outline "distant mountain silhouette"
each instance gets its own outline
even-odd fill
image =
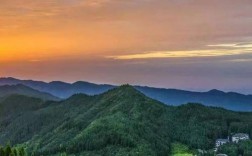
[[[136,89],[140,91],[147,96],[169,105],[175,105],[175,106],[192,102],[193,103],[201,103],[208,106],[213,106],[225,108],[230,110],[241,111],[252,111],[252,95],[245,95],[233,92],[225,92],[214,89],[207,92],[197,92],[187,91],[175,89],[166,89],[147,87],[139,86],[135,86]],[[22,84],[43,92],[47,92],[55,96],[62,98],[67,98],[73,95],[73,94],[82,93],[89,95],[94,95],[98,94],[103,93],[111,89],[116,87],[116,86],[104,84],[100,85],[87,82],[79,81],[72,84],[59,81],[55,81],[48,83],[40,81],[26,80],[21,80],[13,78],[0,78],[0,85],[5,85]]]
[[[225,108],[230,110],[241,111],[252,111],[252,95],[245,95],[233,92],[225,92],[214,89],[207,92],[196,92],[180,90],[172,89],[163,89],[147,87],[141,87],[137,86],[136,88],[147,96],[160,101],[166,104],[177,105],[185,104],[190,102],[195,103],[201,103],[208,106],[213,106]]]
[[[59,81],[53,81],[49,83],[48,83],[41,81],[25,80],[21,80],[13,78],[0,78],[0,85],[11,85],[22,84],[32,88],[40,91],[49,93],[55,96],[62,98],[67,98],[73,95],[74,94],[80,93],[84,93],[89,95],[93,95],[100,94],[106,91],[115,87],[116,86],[108,85],[99,85],[87,82],[80,81],[72,84]]]
[[[33,97],[39,98],[45,100],[58,100],[60,99],[48,93],[42,92],[26,86],[22,84],[18,84],[16,85],[6,85],[0,86],[0,98],[8,97],[9,96],[14,94],[19,95],[23,95]]]

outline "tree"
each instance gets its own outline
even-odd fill
[[[5,152],[3,147],[0,147],[0,156],[5,156]]]
[[[18,153],[15,147],[12,151],[14,155],[14,156],[18,156]]]
[[[23,147],[22,146],[19,150],[19,156],[25,156],[25,151]]]
[[[12,152],[10,144],[8,144],[5,149],[5,156],[10,156]]]

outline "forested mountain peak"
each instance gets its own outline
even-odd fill
[[[215,89],[211,89],[213,90],[208,91],[208,93],[213,94],[225,94],[225,92]]]
[[[123,84],[125,85],[122,85],[113,89],[112,89],[105,93],[106,94],[112,93],[123,94],[127,95],[132,94],[140,94],[144,95],[141,93],[132,86],[128,84]]]

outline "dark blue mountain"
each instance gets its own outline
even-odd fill
[[[207,106],[213,106],[225,108],[230,110],[241,111],[252,111],[252,95],[246,95],[233,92],[225,92],[214,89],[207,92],[195,92],[182,90],[172,89],[166,89],[147,87],[139,86],[135,86],[136,89],[140,91],[147,96],[169,105],[175,105],[175,106],[188,103],[201,103]],[[55,81],[48,83],[40,81],[26,80],[21,80],[13,78],[0,78],[0,85],[7,85],[22,84],[43,92],[47,92],[55,96],[62,98],[67,98],[73,95],[73,94],[82,93],[89,95],[94,95],[103,93],[111,89],[116,87],[116,86],[104,84],[97,84],[86,82],[80,81],[73,83],[67,83],[59,81]]]
[[[146,87],[136,86],[136,88],[147,96],[160,101],[166,104],[169,104],[177,106],[182,104],[191,103],[199,103],[203,104],[207,106],[212,106],[225,108],[230,110],[241,111],[252,111],[252,95],[245,95],[233,92],[225,92],[214,89],[207,92],[196,92],[188,91],[173,89],[165,89]]]
[[[100,85],[81,81],[73,83],[72,84],[59,81],[53,81],[48,83],[41,81],[25,80],[21,80],[13,78],[0,78],[0,86],[3,85],[13,85],[22,84],[24,85],[40,91],[49,93],[55,96],[62,98],[67,98],[75,94],[82,93],[84,93],[90,95],[94,95],[103,93],[115,87],[116,86],[108,85]]]

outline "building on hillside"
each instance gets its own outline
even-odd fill
[[[229,155],[223,154],[218,154],[215,156],[227,156]]]
[[[228,143],[229,141],[229,139],[217,139],[216,142],[215,146],[216,144],[216,148],[217,148],[223,145],[224,144]]]
[[[249,135],[244,133],[236,133],[238,134],[234,134],[232,137],[232,142],[237,143],[240,141],[245,140],[249,140]]]

